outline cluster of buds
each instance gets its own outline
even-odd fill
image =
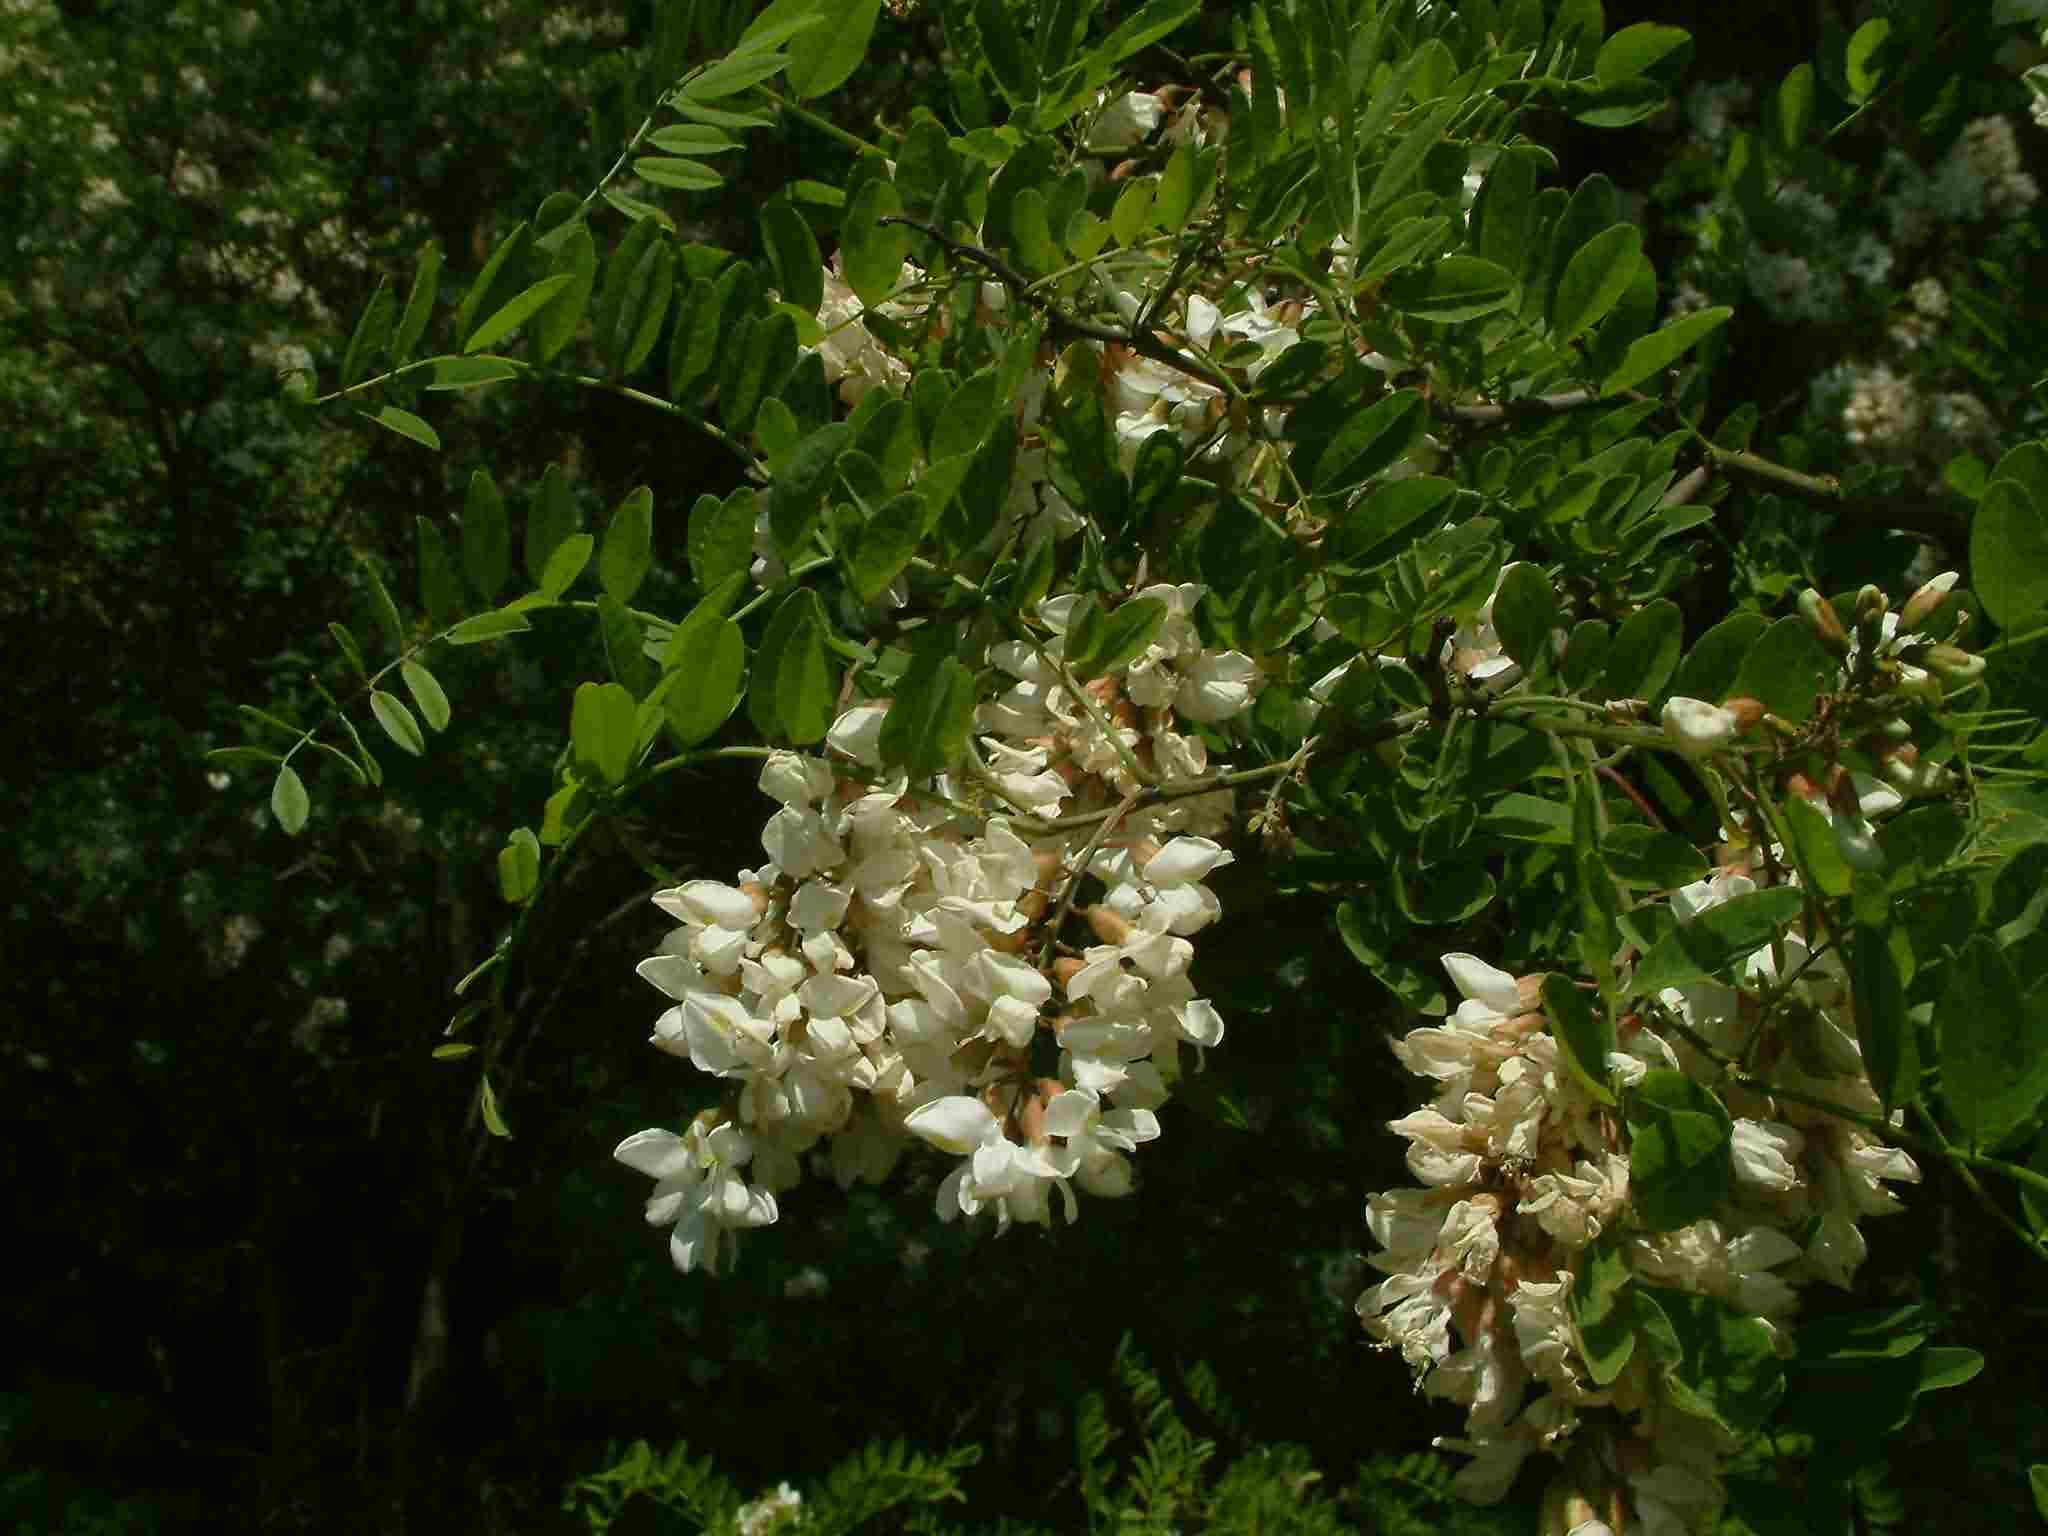
[[[861,704],[843,714],[827,737],[838,761],[778,752],[765,763],[759,785],[779,806],[762,831],[767,863],[729,883],[693,879],[654,898],[678,925],[638,972],[673,1001],[656,1025],[653,1043],[729,1084],[727,1095],[680,1136],[655,1128],[626,1139],[616,1156],[657,1180],[647,1219],[673,1227],[671,1254],[680,1269],[718,1269],[735,1230],[769,1224],[808,1164],[843,1185],[886,1178],[913,1137],[961,1158],[938,1191],[942,1219],[991,1211],[1000,1230],[1015,1221],[1049,1223],[1055,1198],[1070,1222],[1078,1211],[1073,1189],[1114,1197],[1134,1187],[1129,1153],[1160,1134],[1156,1113],[1184,1071],[1183,1048],[1218,1044],[1224,1022],[1189,979],[1193,935],[1221,914],[1203,879],[1233,856],[1195,827],[1219,828],[1230,816],[1229,792],[1172,792],[1207,769],[1203,740],[1176,728],[1186,720],[1219,722],[1249,706],[1257,673],[1247,657],[1204,649],[1191,618],[1199,587],[1152,590],[1169,617],[1145,652],[1076,693],[1061,659],[1072,597],[1041,606],[1044,640],[998,644],[987,659],[1016,681],[982,710],[976,781],[885,779],[877,749],[887,703]],[[962,799],[980,794],[987,814],[966,814]],[[1066,943],[1069,919],[1095,942]]]
[[[1803,1285],[1819,1280],[1847,1288],[1866,1251],[1860,1220],[1900,1208],[1887,1182],[1918,1179],[1910,1157],[1810,1103],[1831,1103],[1870,1118],[1882,1113],[1857,1047],[1846,973],[1837,955],[1793,924],[1736,966],[1736,984],[1702,981],[1664,990],[1621,1019],[1606,1077],[1625,1094],[1655,1071],[1721,1082],[1720,1064],[1740,1056],[1787,1098],[1727,1085],[1733,1183],[1710,1215],[1675,1229],[1651,1230],[1632,1196],[1630,1126],[1567,1070],[1537,976],[1515,977],[1467,954],[1443,962],[1463,1001],[1446,1022],[1412,1031],[1394,1047],[1405,1068],[1437,1084],[1434,1103],[1391,1124],[1410,1144],[1408,1166],[1421,1185],[1372,1196],[1367,1223],[1381,1250],[1370,1261],[1387,1276],[1357,1303],[1366,1330],[1405,1358],[1424,1391],[1467,1407],[1465,1435],[1439,1443],[1474,1457],[1455,1480],[1459,1492],[1480,1503],[1501,1498],[1531,1452],[1559,1456],[1579,1481],[1565,1501],[1612,1533],[1696,1531],[1724,1502],[1718,1468],[1735,1446],[1722,1428],[1680,1410],[1657,1379],[1653,1350],[1640,1347],[1612,1379],[1597,1381],[1571,1311],[1593,1244],[1603,1238],[1643,1283],[1706,1295],[1760,1323],[1782,1346]],[[1671,895],[1678,923],[1759,887],[1757,860],[1745,856]],[[1759,1029],[1762,988],[1771,989],[1772,1015]]]
[[[1945,605],[1959,573],[1943,572],[1922,585],[1900,610],[1891,611],[1886,593],[1871,583],[1857,593],[1853,608],[1853,628],[1844,626],[1833,604],[1809,587],[1799,596],[1800,612],[1817,638],[1844,662],[1839,687],[1864,689],[1875,694],[1894,693],[1929,706],[1939,706],[1945,687],[1974,683],[1984,672],[1984,659],[1951,642],[1929,642],[1922,631]],[[1962,614],[1951,628],[1960,636],[1970,615]]]

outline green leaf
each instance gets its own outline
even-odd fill
[[[763,54],[738,54],[713,64],[701,74],[685,82],[682,88],[683,99],[690,103],[713,101],[736,94],[779,73],[789,62],[789,55],[771,52]]]
[[[518,364],[507,358],[494,355],[477,357],[447,357],[434,359],[428,381],[424,386],[427,391],[444,392],[476,388],[518,376],[521,370]]]
[[[490,1135],[508,1140],[512,1134],[500,1111],[488,1077],[480,1077],[479,1107],[482,1120]]]
[[[1388,204],[1409,185],[1432,149],[1442,142],[1449,123],[1467,104],[1454,95],[1435,107],[1422,122],[1407,133],[1395,146],[1382,165],[1362,210],[1363,216],[1369,216]]]
[[[901,681],[883,721],[878,746],[884,767],[902,769],[916,780],[947,771],[956,765],[965,747],[974,719],[976,699],[972,672],[936,646],[921,649]]]
[[[1367,259],[1355,269],[1353,280],[1354,288],[1373,283],[1425,256],[1441,250],[1449,233],[1451,222],[1447,215],[1405,218],[1392,227]],[[1267,382],[1262,374],[1261,387]]]
[[[1680,664],[1671,688],[1673,694],[1719,704],[1731,696],[1744,658],[1770,623],[1762,614],[1744,612],[1722,619],[1698,639]]]
[[[1775,147],[1782,153],[1791,154],[1800,149],[1811,129],[1815,108],[1815,73],[1811,61],[1799,64],[1787,74],[1777,93],[1774,126]]]
[[[721,410],[727,429],[742,436],[750,432],[762,396],[780,386],[797,360],[796,319],[787,309],[779,309],[750,326],[742,326],[744,341],[736,336],[734,346],[738,359],[728,363],[722,389]]]
[[[666,156],[641,156],[633,165],[633,174],[658,186],[677,186],[687,193],[709,193],[712,187],[725,185],[725,177],[698,160],[680,160]]]
[[[841,232],[841,262],[844,279],[864,307],[877,307],[893,292],[909,248],[909,234],[902,226],[882,224],[883,219],[901,215],[903,205],[895,187],[886,177],[876,176],[864,182],[851,200]]]
[[[1005,0],[974,0],[973,11],[975,22],[981,34],[983,58],[1002,93],[1014,104],[1022,106],[1036,99],[1039,89],[1037,53],[1026,45]]]
[[[807,220],[788,199],[777,197],[762,205],[760,217],[765,247],[783,300],[806,312],[815,313],[822,305],[824,294],[824,268],[819,248]]]
[[[1799,915],[1803,902],[1800,890],[1785,885],[1739,895],[1707,909],[1665,935],[1636,966],[1631,993],[1646,996],[1696,980],[1731,981],[1730,969],[1765,945]]]
[[[272,813],[281,828],[289,835],[296,835],[304,828],[310,812],[310,801],[302,780],[297,772],[288,765],[281,765],[273,784],[270,802]]]
[[[1576,1267],[1577,1280],[1568,1293],[1568,1304],[1593,1382],[1604,1387],[1617,1379],[1633,1355],[1638,1329],[1631,1288],[1633,1276],[1618,1232],[1607,1232],[1584,1250]]]
[[[828,628],[817,593],[801,587],[791,593],[778,610],[765,636],[750,687],[750,706],[759,725],[765,712],[773,723],[773,734],[797,746],[822,741],[834,718],[837,685],[827,652]],[[765,702],[754,702],[765,692]]]
[[[1641,1222],[1649,1231],[1669,1231],[1709,1216],[1733,1186],[1732,1117],[1711,1090],[1676,1071],[1649,1071],[1627,1097],[1626,1112],[1630,1135],[1630,1195]]]
[[[1697,848],[1683,836],[1642,825],[1621,825],[1612,827],[1602,842],[1602,851],[1611,874],[1622,884],[1660,891],[1670,891],[1707,876],[1708,864]]]
[[[1831,824],[1818,807],[1802,794],[1787,794],[1780,809],[1797,863],[1803,877],[1826,898],[1838,899],[1849,894],[1853,883],[1853,874],[1841,853]]]
[[[655,695],[663,706],[668,724],[680,746],[692,748],[717,732],[730,716],[739,700],[746,659],[745,643],[738,623],[724,617],[719,605],[707,598],[674,630],[667,659],[668,667]]]
[[[650,353],[665,318],[673,284],[676,248],[668,241],[655,236],[635,254],[629,241],[616,256],[595,316],[596,347],[609,368],[623,377],[637,371]]]
[[[571,743],[575,761],[586,782],[601,782],[615,787],[626,778],[637,741],[637,705],[631,694],[617,683],[582,683],[577,687],[572,704]]]
[[[392,694],[382,690],[371,690],[371,711],[392,742],[411,755],[422,756],[425,750],[424,736],[418,723],[402,701]]]
[[[1608,397],[1636,387],[1668,367],[1710,333],[1726,322],[1733,313],[1733,309],[1723,306],[1696,311],[1631,344],[1620,365],[1600,382],[1599,395]]]
[[[371,781],[363,766],[355,759],[337,748],[322,742],[314,741],[309,744],[324,756],[335,763],[361,788],[371,788]]]
[[[1629,616],[1616,633],[1597,692],[1604,699],[1636,698],[1654,702],[1677,668],[1683,642],[1684,615],[1669,599],[1656,599]]]
[[[375,356],[384,349],[390,336],[395,303],[386,280],[381,280],[361,316],[344,355],[340,381],[344,389],[352,387],[368,375]]]
[[[1980,500],[1971,521],[1970,550],[1971,587],[1978,594],[1988,614],[2003,630],[2014,631],[2048,605],[2048,514],[2017,478],[1994,478]]]
[[[398,434],[437,452],[441,447],[439,437],[426,422],[417,416],[394,406],[384,406],[374,413],[359,410],[357,413]]]
[[[389,354],[394,366],[407,362],[425,330],[437,295],[442,256],[438,243],[430,242],[421,252],[416,264],[415,277],[404,311],[392,335]]]
[[[1536,156],[1510,148],[1500,150],[1475,201],[1473,212],[1476,228],[1473,244],[1476,254],[1515,272],[1520,270],[1533,244],[1538,168]]]
[[[737,151],[744,146],[720,128],[698,124],[679,124],[662,128],[649,135],[647,142],[667,153],[684,156],[697,156]]]
[[[1439,477],[1415,476],[1382,485],[1347,510],[1335,527],[1332,552],[1344,561],[1358,561],[1387,540],[1394,537],[1442,505],[1456,491],[1455,483]]]
[[[1123,21],[1096,50],[1096,55],[1107,64],[1113,65],[1171,34],[1199,14],[1202,8],[1199,0],[1150,0],[1135,13]]]
[[[1388,467],[1404,455],[1425,425],[1426,406],[1418,390],[1403,389],[1381,398],[1346,423],[1315,460],[1313,490],[1326,495],[1344,491]]]
[[[1067,633],[1063,661],[1076,680],[1084,683],[1142,653],[1164,625],[1169,611],[1163,599],[1145,598],[1124,602],[1106,615],[1097,600],[1090,598],[1076,605]]]
[[[524,564],[531,580],[538,586],[542,584],[550,556],[578,527],[579,521],[564,472],[559,464],[549,464],[529,503],[525,529]]]
[[[621,604],[629,602],[644,580],[651,566],[653,496],[650,488],[642,486],[629,493],[612,513],[599,557],[599,580],[603,591]]]
[[[1881,82],[1884,71],[1877,58],[1889,36],[1891,24],[1887,18],[1879,17],[1864,22],[1850,38],[1845,55],[1845,76],[1851,99],[1859,103],[1868,100]]]
[[[1595,62],[1594,75],[1603,86],[1658,72],[1660,64],[1668,72],[1673,62],[1682,65],[1683,59],[1671,62],[1670,55],[1689,52],[1692,40],[1689,33],[1678,27],[1642,22],[1624,28],[1609,37],[1601,47]]]
[[[487,470],[473,471],[466,498],[460,533],[463,565],[471,588],[485,603],[494,602],[509,573],[509,527],[502,497]]]
[[[589,561],[595,545],[592,535],[577,533],[562,541],[548,559],[539,583],[539,591],[549,602],[559,599],[582,573]]]
[[[1178,234],[1184,229],[1198,196],[1196,177],[1198,151],[1193,139],[1183,141],[1173,150],[1155,188],[1151,214],[1152,223],[1170,234]]]
[[[463,621],[442,637],[447,644],[459,646],[479,644],[502,638],[510,634],[531,630],[531,625],[523,613],[500,610],[479,615]]]
[[[1833,685],[1840,664],[1815,636],[1803,618],[1795,615],[1775,621],[1758,637],[1747,654],[1730,692],[1758,699],[1768,711],[1796,724],[1806,720],[1820,691]]]
[[[1614,1026],[1604,1006],[1560,973],[1547,974],[1542,984],[1543,1008],[1555,1027],[1556,1036],[1571,1074],[1598,1103],[1613,1104],[1616,1098],[1608,1084],[1607,1058],[1615,1048]]]
[[[1382,286],[1380,297],[1390,307],[1417,319],[1448,322],[1467,320],[1511,306],[1516,302],[1520,286],[1515,274],[1503,266],[1476,256],[1452,255],[1397,274]]]
[[[525,270],[531,243],[531,228],[523,220],[500,242],[458,306],[454,326],[454,334],[461,338],[470,334],[479,315],[493,312],[516,294]]]
[[[701,277],[693,281],[681,300],[672,337],[668,368],[669,392],[674,399],[686,400],[695,392],[694,387],[710,370],[716,358],[721,312],[717,286],[711,279]]]
[[[541,860],[539,843],[531,829],[522,826],[511,833],[505,846],[498,855],[498,870],[501,893],[507,902],[516,906],[524,904],[538,887]]]
[[[1642,231],[1630,224],[1616,224],[1596,235],[1569,257],[1550,296],[1549,326],[1553,343],[1562,346],[1594,327],[1616,306],[1628,289],[1641,262]]]
[[[439,682],[424,666],[415,661],[407,660],[401,664],[401,676],[419,711],[429,728],[437,732],[445,729],[450,719],[449,703]]]
[[[435,628],[451,626],[462,615],[467,606],[461,582],[458,578],[444,538],[439,528],[425,518],[416,518],[421,605]]]
[[[362,567],[370,592],[370,600],[379,625],[395,653],[406,649],[406,629],[395,602],[374,569],[365,560]]]
[[[462,349],[465,354],[473,354],[491,346],[516,330],[537,312],[546,306],[575,281],[574,274],[564,273],[545,278],[523,291],[489,317],[469,336]]]
[[[1892,1109],[1913,1102],[1918,1096],[1919,1047],[1916,1027],[1908,1016],[1904,979],[1893,941],[1905,934],[1888,922],[1874,923],[1860,920],[1854,926],[1848,967],[1858,1042],[1869,1079],[1888,1115]],[[1888,905],[1882,893],[1882,877],[1863,875],[1857,878],[1859,912],[1870,904],[1882,912]],[[1861,886],[1873,885],[1874,901],[1866,904]]]
[[[368,670],[362,650],[354,635],[346,626],[336,622],[331,622],[327,626],[330,634],[355,672],[367,680]]]
[[[844,421],[827,424],[801,441],[782,465],[769,491],[769,521],[776,548],[786,561],[793,562],[805,548],[821,515],[823,502],[834,475],[835,463],[854,437],[854,428]]]
[[[647,651],[647,635],[642,623],[624,604],[607,591],[597,598],[600,632],[608,668],[613,678],[637,700],[645,699],[652,685],[651,667]]]
[[[743,487],[722,500],[710,495],[700,496],[691,511],[687,536],[687,557],[698,588],[708,592],[735,573],[746,571],[751,566],[758,499],[756,491]]]
[[[1493,622],[1506,653],[1527,671],[1551,655],[1551,634],[1558,626],[1561,610],[1554,586],[1541,567],[1527,561],[1518,562],[1504,572],[1493,605]]]
[[[579,221],[563,238],[553,257],[553,274],[569,279],[555,296],[534,318],[530,340],[537,363],[546,364],[559,354],[575,334],[585,315],[595,284],[597,260],[594,242],[588,228]]]
[[[898,494],[882,505],[844,541],[849,580],[863,602],[874,603],[908,564],[930,526],[935,512],[924,495],[914,490]]]
[[[857,69],[868,48],[880,7],[880,0],[825,0],[823,24],[798,35],[791,47],[787,81],[794,98],[805,101],[828,93],[845,83]]]
[[[1679,1359],[1672,1364],[1665,1384],[1675,1403],[1687,1413],[1713,1420],[1729,1432],[1745,1438],[1768,1422],[1785,1390],[1785,1366],[1776,1351],[1776,1333],[1768,1323],[1712,1296],[1657,1286],[1646,1292],[1669,1323],[1679,1346]]]
[[[1974,935],[1948,964],[1944,987],[1936,1008],[1942,1095],[1954,1122],[1973,1146],[1992,1149],[2031,1122],[2048,1095],[2048,996],[2025,989],[2007,957],[1989,937]]]

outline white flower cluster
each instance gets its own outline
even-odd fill
[[[1049,1223],[1053,1198],[1075,1219],[1074,1183],[1093,1195],[1121,1196],[1134,1185],[1128,1154],[1160,1133],[1156,1113],[1184,1070],[1182,1048],[1218,1044],[1224,1022],[1189,979],[1193,935],[1221,914],[1203,879],[1233,856],[1206,835],[1229,819],[1229,791],[1172,793],[1209,769],[1203,740],[1176,727],[1222,721],[1250,707],[1258,672],[1248,657],[1204,648],[1192,620],[1198,585],[1142,591],[1166,606],[1166,619],[1146,651],[1075,692],[1061,661],[1075,596],[1041,604],[1044,640],[1000,642],[986,659],[1014,682],[980,710],[971,782],[884,780],[879,748],[887,701],[850,708],[827,736],[840,762],[782,752],[768,757],[759,785],[779,806],[761,835],[769,862],[729,883],[693,879],[654,898],[680,924],[638,971],[674,1001],[655,1027],[654,1043],[730,1084],[726,1098],[680,1134],[652,1128],[622,1142],[616,1157],[656,1179],[647,1220],[672,1227],[671,1254],[680,1269],[719,1268],[731,1233],[777,1220],[777,1196],[800,1182],[806,1161],[843,1185],[886,1178],[912,1136],[961,1158],[937,1194],[942,1219],[993,1211],[1000,1230],[1014,1221]],[[1067,918],[1083,920],[1096,942],[1077,949],[1060,941]],[[978,794],[994,815],[965,814],[962,797]],[[1129,808],[1150,780],[1154,803]],[[1089,880],[1101,894],[1077,902]]]
[[[1732,1446],[1713,1424],[1678,1411],[1660,1390],[1644,1348],[1606,1385],[1597,1384],[1571,1312],[1591,1243],[1608,1233],[1642,1281],[1714,1297],[1774,1330],[1796,1309],[1798,1286],[1819,1279],[1846,1287],[1865,1253],[1860,1219],[1899,1208],[1886,1183],[1919,1177],[1911,1159],[1841,1120],[1795,1103],[1731,1088],[1733,1187],[1709,1217],[1668,1232],[1644,1229],[1632,1200],[1628,1124],[1593,1098],[1566,1068],[1535,977],[1516,978],[1468,954],[1443,959],[1463,1002],[1443,1024],[1414,1030],[1395,1047],[1403,1066],[1438,1085],[1435,1101],[1391,1126],[1409,1141],[1408,1165],[1421,1185],[1372,1196],[1367,1223],[1381,1250],[1370,1261],[1388,1277],[1358,1299],[1367,1331],[1402,1353],[1426,1392],[1467,1406],[1466,1434],[1439,1443],[1474,1456],[1455,1486],[1477,1503],[1500,1499],[1529,1455],[1595,1436],[1637,1528],[1677,1536],[1696,1530],[1724,1501],[1718,1467]],[[1835,950],[1815,948],[1796,924],[1739,966],[1745,982],[1788,983],[1793,1002],[1765,1042],[1760,1070],[1790,1092],[1878,1115],[1856,1041],[1843,968]],[[1714,1068],[1686,1034],[1731,1057],[1744,1051],[1755,1022],[1755,1002],[1728,984],[1698,982],[1662,991],[1655,1011],[1624,1016],[1608,1077],[1626,1091],[1657,1069],[1705,1078]],[[1758,887],[1758,861],[1745,860],[1671,895],[1679,922]],[[1677,1019],[1667,1038],[1652,1019]]]

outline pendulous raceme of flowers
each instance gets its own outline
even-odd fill
[[[719,1270],[738,1231],[771,1223],[807,1168],[843,1185],[885,1179],[914,1139],[959,1159],[937,1192],[942,1220],[991,1212],[998,1226],[1077,1217],[1076,1191],[1113,1198],[1133,1189],[1132,1153],[1161,1132],[1156,1112],[1196,1054],[1222,1040],[1223,1020],[1190,980],[1191,938],[1221,914],[1204,877],[1233,858],[1210,836],[1230,819],[1230,791],[1189,789],[1209,772],[1206,746],[1184,724],[1222,722],[1250,707],[1259,674],[1247,656],[1203,647],[1192,617],[1200,586],[1147,588],[1167,612],[1145,651],[1078,689],[1062,658],[1075,596],[1051,598],[1037,610],[1043,638],[998,642],[986,657],[1010,685],[980,708],[970,773],[916,785],[885,771],[878,747],[889,701],[856,704],[831,727],[828,758],[778,751],[764,762],[759,788],[778,805],[762,831],[766,862],[731,881],[692,880],[654,897],[678,925],[638,972],[671,1000],[652,1042],[728,1084],[721,1104],[700,1114],[683,1135],[651,1128],[625,1140],[616,1157],[657,1180],[646,1217],[669,1227],[677,1268]]]
[[[1370,1262],[1387,1276],[1357,1302],[1367,1332],[1402,1354],[1424,1392],[1467,1407],[1465,1435],[1438,1443],[1474,1457],[1455,1479],[1458,1492],[1479,1503],[1500,1499],[1532,1452],[1565,1458],[1579,1487],[1598,1485],[1611,1530],[1679,1536],[1697,1529],[1725,1500],[1718,1469],[1736,1442],[1714,1422],[1680,1410],[1656,1379],[1649,1349],[1638,1348],[1611,1381],[1598,1382],[1573,1313],[1595,1242],[1606,1236],[1637,1281],[1712,1298],[1763,1326],[1782,1350],[1801,1287],[1821,1280],[1847,1289],[1865,1253],[1860,1220],[1901,1209],[1889,1184],[1919,1178],[1911,1158],[1808,1102],[1827,1102],[1873,1117],[1881,1113],[1857,1045],[1843,962],[1794,923],[1735,967],[1746,988],[1703,980],[1663,989],[1621,1020],[1607,1075],[1625,1094],[1655,1071],[1705,1080],[1746,1045],[1757,1020],[1757,983],[1782,983],[1778,1015],[1752,1059],[1786,1099],[1719,1084],[1731,1123],[1731,1186],[1710,1215],[1672,1230],[1651,1230],[1632,1191],[1630,1124],[1568,1070],[1536,976],[1515,977],[1469,954],[1445,955],[1444,966],[1463,1001],[1444,1023],[1412,1030],[1395,1048],[1403,1067],[1437,1085],[1433,1102],[1391,1125],[1409,1142],[1408,1165],[1420,1185],[1372,1196],[1367,1223],[1380,1249]],[[1679,924],[1760,888],[1765,862],[1755,850],[1739,849],[1713,875],[1671,893],[1670,907]]]

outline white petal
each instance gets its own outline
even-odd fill
[[[905,1118],[905,1129],[943,1151],[956,1155],[966,1155],[982,1144],[1000,1137],[1000,1127],[993,1113],[979,1099],[955,1094],[918,1107]]]
[[[615,1159],[657,1180],[694,1174],[695,1166],[686,1142],[672,1132],[656,1128],[640,1131],[621,1142],[614,1150]]]
[[[1209,838],[1182,836],[1171,840],[1146,862],[1142,871],[1146,879],[1161,887],[1174,887],[1203,879],[1212,869],[1234,862],[1234,855]]]
[[[1506,1017],[1522,1012],[1518,984],[1513,976],[1469,954],[1454,953],[1442,956],[1442,963],[1453,982],[1463,996],[1482,1003]]]

